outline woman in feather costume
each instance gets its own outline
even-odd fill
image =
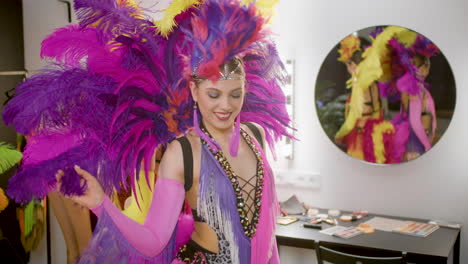
[[[424,81],[429,74],[430,64],[430,59],[440,51],[430,40],[415,32],[401,27],[392,26],[387,28],[375,38],[379,42],[374,48],[375,53],[369,56],[375,61],[379,55],[381,62],[379,85],[380,93],[391,101],[400,103],[400,112],[394,116],[391,121],[395,128],[395,136],[393,142],[393,156],[397,162],[408,161],[417,158],[431,148],[437,125],[435,104],[429,89],[429,84]]]
[[[255,5],[232,0],[220,1],[195,1],[176,14],[174,20],[177,25],[172,32],[164,32],[144,17],[142,11],[129,0],[75,0],[75,9],[80,23],[57,30],[42,43],[42,56],[56,59],[55,64],[22,83],[5,110],[4,119],[21,133],[29,136],[22,167],[9,183],[9,195],[20,202],[41,198],[56,188],[98,215],[99,221],[88,248],[81,256],[80,263],[278,263],[274,229],[278,210],[273,177],[263,150],[264,140],[271,148],[281,136],[290,136],[287,131],[290,121],[285,106],[285,99],[280,87],[284,70],[266,26],[268,20]],[[134,194],[141,169],[148,186],[153,191],[152,202],[143,224],[126,216],[111,203],[108,196],[115,190],[127,187],[127,176]],[[157,167],[154,152],[162,147],[165,151]],[[149,175],[158,167],[156,185]],[[149,202],[136,199],[137,204]]]
[[[347,88],[351,88],[352,90],[345,104],[345,120],[354,118],[348,114],[352,111],[354,114],[357,107],[361,109],[360,115],[354,121],[354,127],[350,130],[344,130],[344,124],[335,137],[335,142],[340,143],[344,141],[348,155],[358,159],[374,163],[391,163],[396,162],[387,153],[391,153],[392,141],[394,134],[394,129],[392,124],[383,118],[382,104],[378,86],[376,82],[371,83],[365,89],[355,87],[358,76],[362,78],[365,73],[358,74],[359,64],[363,59],[363,50],[361,47],[361,39],[352,34],[344,38],[340,43],[339,56],[338,60],[346,64],[347,69],[351,76],[347,83]],[[360,105],[356,105],[356,100],[351,99],[354,97],[363,97],[359,100]],[[356,91],[358,89],[362,89],[362,92]],[[372,46],[367,48],[372,50]]]

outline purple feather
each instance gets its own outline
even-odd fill
[[[232,1],[221,1],[208,0],[201,6],[192,19],[193,30],[186,30],[187,40],[194,43],[194,47],[190,57],[190,72],[197,70],[197,75],[212,79],[217,79],[219,75],[218,67],[236,56],[249,52],[255,45],[257,41],[264,41],[263,37],[265,32],[262,27],[265,21],[258,13],[253,4],[248,7],[240,7],[240,4]]]
[[[118,1],[112,0],[74,0],[74,7],[77,17],[80,22],[80,25],[84,26],[93,25],[97,25],[97,28],[105,34],[113,37],[115,31],[120,33],[119,35],[126,33],[130,33],[135,32],[135,30],[139,24],[133,14],[139,13],[139,9],[131,5],[127,5],[124,3],[119,5]]]
[[[55,174],[59,169],[64,170],[65,174],[63,177],[64,184],[61,189],[64,193],[69,194],[78,195],[83,193],[85,186],[80,185],[80,176],[73,170],[73,166],[77,164],[84,169],[95,175],[97,171],[96,157],[102,160],[103,149],[99,149],[93,148],[92,144],[83,143],[82,145],[73,148],[61,154],[54,158],[42,161],[38,163],[22,165],[13,177],[9,180],[7,192],[9,196],[19,203],[25,204],[33,199],[43,199],[49,192],[54,190],[56,186]]]
[[[83,70],[77,69],[48,69],[27,79],[17,87],[15,95],[11,101],[6,105],[3,115],[6,125],[14,125],[16,130],[20,133],[25,135],[29,135],[39,129],[53,129],[57,127],[67,127],[70,123],[70,119],[76,118],[78,121],[91,122],[104,117],[107,108],[103,107],[101,102],[95,97],[102,93],[111,92],[115,86],[114,81],[108,77],[91,74]],[[87,120],[81,118],[86,116]],[[101,108],[103,112],[97,110]]]
[[[143,14],[143,9],[127,3],[127,1],[103,0],[75,0],[74,8],[80,25],[85,26],[95,26],[98,30],[100,39],[106,42],[115,38],[121,35],[132,36],[135,40],[142,41],[144,40],[147,44],[147,47],[158,47],[157,43],[154,42],[155,31],[154,26],[149,19],[145,19],[141,17]],[[139,13],[139,17],[135,15]]]
[[[415,42],[414,43],[411,48],[412,54],[417,54],[421,55],[425,57],[432,57],[439,53],[439,50],[436,45],[431,42],[430,40],[419,34],[418,35]]]
[[[13,124],[17,130],[30,137],[30,141],[26,147],[23,167],[12,178],[9,187],[10,195],[19,201],[24,202],[35,197],[44,197],[56,182],[54,176],[57,170],[71,168],[76,164],[96,175],[98,165],[104,164],[102,170],[114,175],[116,162],[115,156],[105,152],[109,139],[108,133],[111,115],[114,107],[101,100],[101,95],[108,93],[115,89],[115,83],[111,78],[91,74],[79,69],[64,70],[57,69],[45,71],[28,79],[18,87],[16,96],[5,107],[4,118],[7,124]],[[82,193],[84,187],[79,185],[79,177],[73,171],[68,170],[72,178],[66,180],[62,188],[65,193],[74,194]],[[100,182],[108,193],[119,184],[105,179]]]
[[[397,82],[397,87],[400,92],[406,92],[412,95],[418,94],[419,90],[419,85],[423,83],[419,77],[418,79],[418,71],[416,67],[412,64],[411,59],[409,55],[409,49],[404,47],[395,37],[389,41],[389,45],[393,48],[392,69],[394,72],[393,77]]]

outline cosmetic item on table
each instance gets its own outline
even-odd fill
[[[340,215],[341,214],[340,210],[335,209],[332,209],[328,210],[328,215],[333,216],[331,217],[336,217]]]
[[[297,221],[298,221],[298,218],[290,216],[282,216],[277,219],[277,223],[283,225],[288,225]]]
[[[354,215],[359,215],[363,217],[368,216],[368,211],[366,210],[361,210],[359,211],[355,211],[351,214]]]
[[[362,231],[366,234],[372,233],[376,231],[375,230],[371,225],[364,223],[360,223],[356,228]]]
[[[363,218],[363,216],[361,215],[342,215],[339,219],[342,221],[346,222],[355,221]]]
[[[394,232],[409,235],[421,237],[426,237],[438,229],[439,229],[439,226],[437,225],[426,223],[411,221],[406,221],[403,225],[399,227],[392,230]]]
[[[401,227],[406,222],[404,221],[395,219],[380,217],[374,217],[369,220],[365,222],[365,223],[370,225],[376,229],[377,230],[383,231],[390,232],[397,228]]]
[[[291,215],[291,216],[296,218],[300,221],[305,222],[309,222],[317,218],[313,217],[309,217],[304,215]]]
[[[322,219],[322,221],[330,225],[337,225],[338,223],[336,219],[332,218],[325,218],[327,219]]]
[[[319,232],[323,234],[330,235],[332,235],[337,232],[342,231],[348,228],[348,227],[336,225],[337,226],[328,227],[330,228],[323,229],[320,231]]]
[[[303,205],[298,199],[296,195],[292,195],[289,199],[283,202],[280,202],[280,208],[282,213],[286,215],[301,215],[306,213],[306,210]]]
[[[319,214],[319,210],[315,208],[311,208],[307,210],[307,216],[312,217],[314,217],[318,215]]]
[[[322,229],[322,225],[320,224],[305,223],[304,222],[303,227],[308,228],[317,229],[321,230]]]
[[[347,227],[347,228],[334,233],[333,236],[335,236],[347,239],[350,238],[351,238],[364,233],[363,231],[354,227]]]
[[[317,218],[315,219],[310,221],[311,224],[321,224],[323,219],[319,218]]]
[[[439,226],[442,227],[450,228],[455,229],[461,229],[461,225],[458,223],[452,222],[441,220],[431,220],[427,223],[432,224],[434,224]]]

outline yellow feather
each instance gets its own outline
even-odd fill
[[[405,30],[400,32],[397,34],[398,41],[406,46],[404,47],[408,47],[415,43],[417,37],[417,33],[414,32],[409,30]]]
[[[139,3],[138,3],[133,0],[123,0],[120,6],[127,7],[134,7],[136,11],[134,12],[136,13],[130,14],[134,17],[139,19],[143,19],[145,18],[143,14],[143,10],[139,7]]]
[[[259,11],[259,13],[271,23],[271,18],[274,17],[275,13],[274,7],[278,2],[279,4],[279,0],[242,0],[242,3],[247,6],[253,3],[255,6]]]
[[[89,26],[93,27],[97,27],[100,23],[102,19],[100,19],[95,22],[89,25]]]
[[[173,29],[177,25],[174,19],[177,15],[190,8],[198,5],[204,0],[175,0],[164,10],[165,12],[163,18],[159,20],[154,22],[157,28],[159,33],[163,36],[167,37],[168,35]]]
[[[407,46],[416,39],[416,34],[403,27],[393,26],[389,26],[380,34],[374,39],[371,47],[365,50],[363,54],[364,60],[357,66],[356,73],[356,77],[352,83],[352,92],[350,104],[350,110],[347,118],[335,136],[337,138],[341,138],[347,135],[354,127],[358,119],[362,117],[364,98],[364,93],[375,81],[384,81],[391,77],[389,59],[390,50],[387,44],[391,38],[396,37]]]
[[[374,145],[374,155],[376,159],[376,163],[381,164],[385,163],[386,160],[385,155],[385,148],[383,140],[383,134],[386,133],[394,133],[395,131],[393,124],[387,121],[384,121],[380,123],[373,126],[372,138]]]
[[[174,18],[179,14],[188,9],[192,7],[197,6],[203,2],[203,0],[174,0],[167,8],[163,10],[164,12],[163,18],[153,22],[157,28],[158,33],[165,37],[167,37],[173,30],[176,25]],[[280,0],[242,0],[242,4],[247,5],[254,3],[257,8],[262,16],[268,19],[272,17],[274,13],[273,6],[277,4]]]
[[[123,44],[120,42],[114,41],[116,40],[112,40],[108,42],[107,43],[107,50],[108,48],[110,52],[113,52],[123,47]]]
[[[131,199],[130,205],[125,209],[123,211],[124,214],[141,224],[143,224],[150,207],[152,200],[153,195],[152,190],[149,189],[146,179],[144,171],[140,171],[139,179],[136,185],[139,207],[135,200],[135,194],[132,190],[131,196],[127,199]],[[152,170],[149,173],[149,181],[154,189],[154,184],[155,174]]]
[[[360,39],[352,34],[351,34],[346,37],[340,42],[340,47],[338,51],[340,55],[339,59],[337,60],[345,63],[349,60],[350,60],[352,56],[356,51],[360,51],[361,49],[360,47],[361,43]]]
[[[5,194],[2,188],[0,188],[0,212],[4,210],[8,205],[8,199]]]

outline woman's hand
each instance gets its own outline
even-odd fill
[[[69,198],[75,202],[90,209],[92,209],[100,205],[104,198],[104,193],[99,183],[95,177],[85,170],[82,169],[78,166],[76,164],[74,168],[77,174],[81,176],[81,184],[84,184],[86,182],[87,187],[84,194],[80,196],[70,196]],[[59,170],[56,174],[57,184],[57,190],[60,190],[61,178],[64,174],[63,170]]]

